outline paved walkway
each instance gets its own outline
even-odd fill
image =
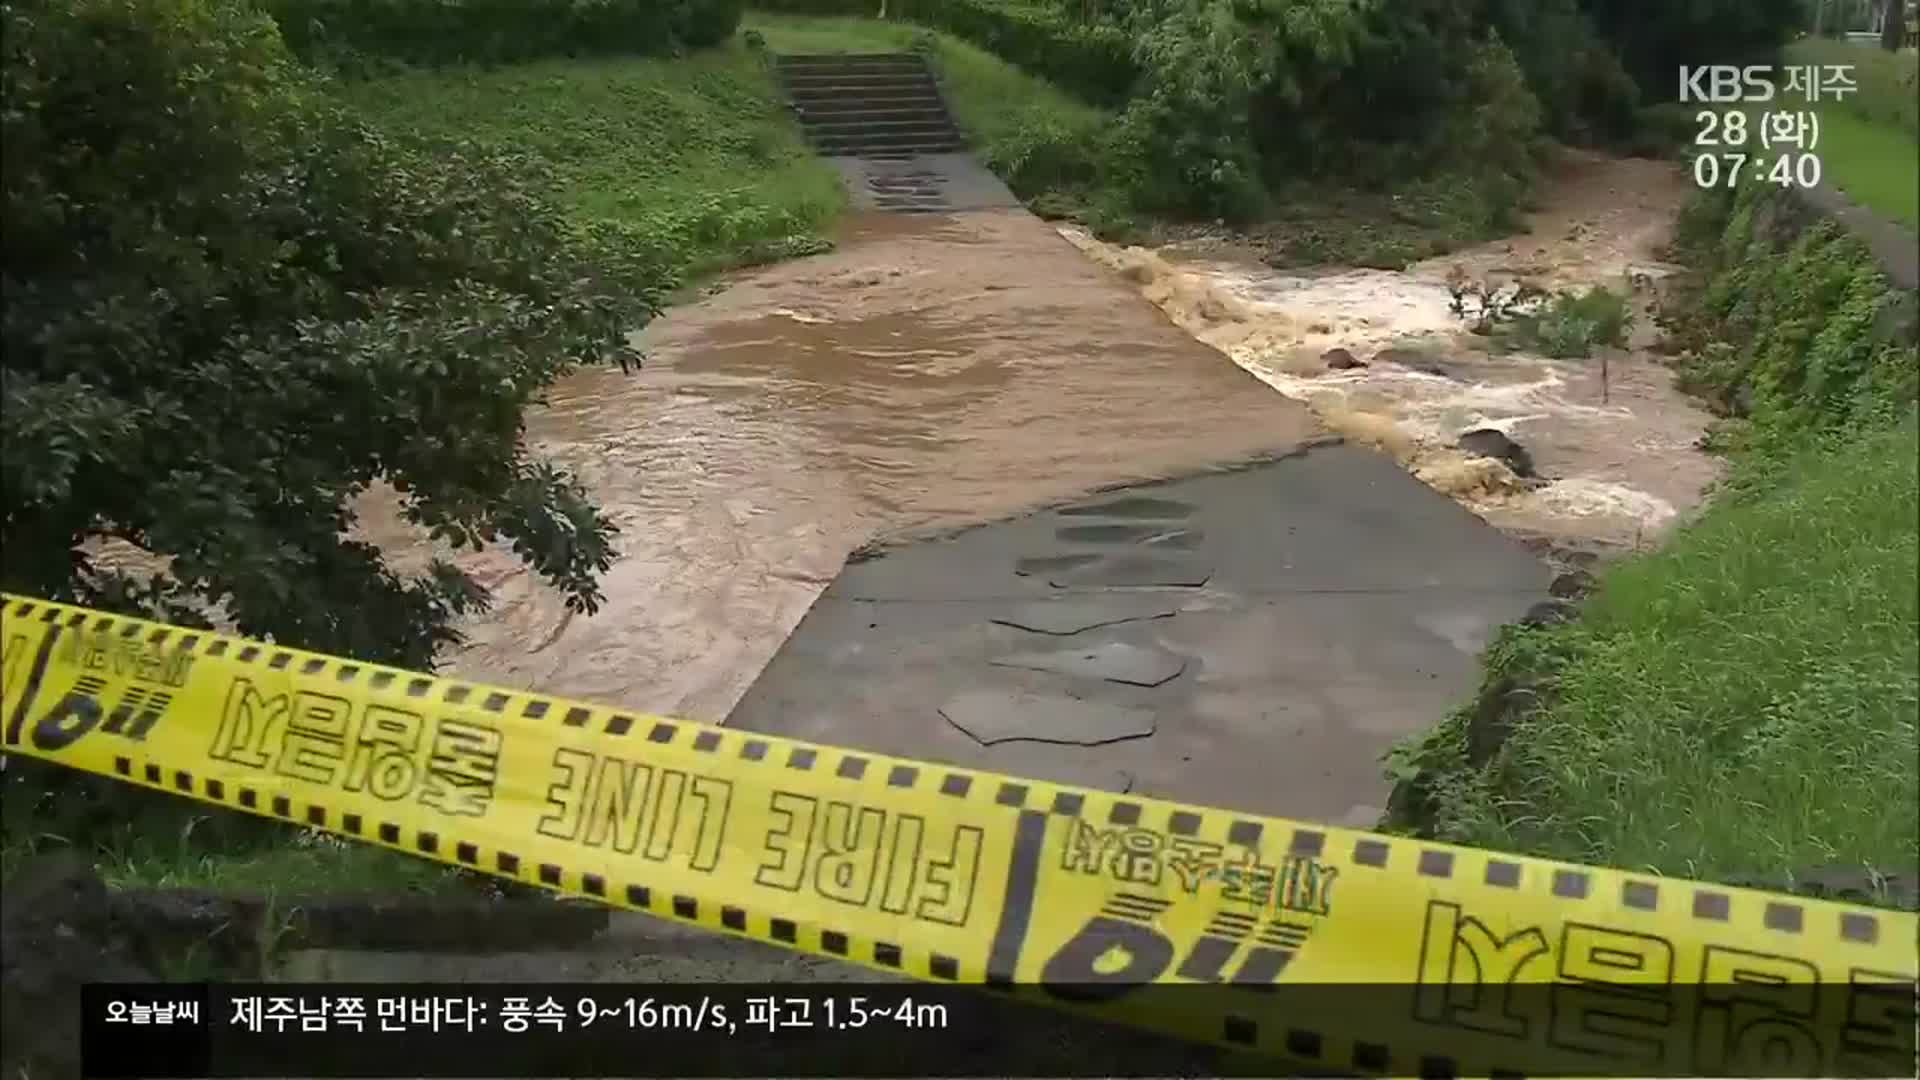
[[[903,210],[935,213],[968,210],[1020,207],[1019,201],[997,177],[967,153],[908,156],[900,159],[839,157],[829,159],[841,172],[853,210]]]
[[[1376,825],[1388,791],[1379,760],[1397,737],[1427,728],[1477,686],[1479,653],[1497,626],[1518,619],[1548,590],[1550,570],[1522,548],[1371,450],[1324,445],[1271,463],[1125,490],[852,561],[817,602],[733,712],[729,725],[1072,784],[1365,827]]]

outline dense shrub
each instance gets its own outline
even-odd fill
[[[1670,320],[1682,353],[1679,364],[1683,384],[1746,423],[1734,429],[1745,442],[1758,446],[1795,445],[1809,435],[1879,424],[1905,413],[1920,394],[1920,352],[1914,344],[1913,295],[1892,287],[1864,245],[1832,220],[1815,221],[1796,195],[1769,185],[1744,185],[1730,196],[1722,188],[1701,194],[1683,222],[1683,239],[1691,261],[1702,268],[1704,285],[1684,316]]]
[[[1648,103],[1674,100],[1679,66],[1741,61],[1770,62],[1775,52],[1803,22],[1805,14],[1800,0],[1579,0],[1582,8],[1618,55],[1626,70],[1637,80]]]
[[[788,14],[834,16],[874,16],[879,12],[880,0],[756,0],[754,7],[763,11]],[[889,14],[894,14],[893,5],[889,5]]]
[[[1634,131],[1641,92],[1614,52],[1574,0],[1490,0],[1486,14],[1487,23],[1511,48],[1542,108],[1545,131],[1572,141],[1627,138]]]
[[[1539,108],[1509,50],[1474,21],[1471,6],[1456,0],[1410,0],[1401,4],[1371,8],[1347,20],[1338,38],[1322,34],[1307,47],[1290,40],[1265,92],[1258,134],[1270,174],[1311,175],[1332,173],[1377,186],[1399,185],[1417,177],[1447,172],[1488,179],[1488,189],[1507,187],[1504,178],[1524,176],[1530,169],[1529,152],[1540,125]]]
[[[660,53],[715,44],[733,35],[743,12],[745,0],[261,0],[280,24],[288,44],[300,57],[330,66],[351,66],[367,58],[384,58],[417,64],[502,63],[543,56],[609,53]]]
[[[1146,75],[1139,94],[1129,103],[1114,143],[1115,157],[1140,210],[1242,219],[1259,209],[1264,195],[1256,147],[1251,136],[1250,111],[1254,94],[1271,62],[1269,52],[1223,4],[1197,2],[1180,5],[1139,34],[1136,55]]]
[[[1017,0],[902,0],[888,10],[947,31],[1049,80],[1093,104],[1116,105],[1128,97],[1138,77],[1133,38],[1120,26],[1100,21],[1081,21],[1056,8]]]
[[[5,24],[4,255],[0,407],[9,447],[0,468],[0,579],[10,590],[193,621],[215,604],[244,632],[377,661],[427,666],[455,615],[485,603],[484,590],[445,562],[414,578],[393,571],[375,548],[346,538],[352,497],[380,478],[399,488],[408,518],[461,545],[503,540],[581,610],[600,602],[596,576],[612,559],[611,525],[569,476],[525,454],[522,411],[547,384],[576,363],[611,358],[652,308],[649,285],[611,244],[603,252],[535,194],[535,162],[455,153],[423,157],[362,130],[314,94],[269,20],[235,0],[8,0],[0,9]],[[147,578],[89,558],[90,541],[121,539],[168,562]]]

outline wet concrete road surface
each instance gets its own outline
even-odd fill
[[[462,626],[471,642],[446,665],[464,677],[709,721],[722,720],[853,550],[879,534],[991,520],[1118,482],[1156,479],[1298,445],[1317,430],[1311,415],[1196,341],[1023,208],[936,214],[856,214],[837,251],[739,276],[718,294],[673,310],[641,339],[649,357],[642,372],[581,371],[557,384],[528,424],[533,450],[576,471],[621,529],[619,560],[603,579],[608,604],[594,617],[568,617],[559,599],[505,551],[450,556],[495,592],[495,610]],[[412,570],[436,552],[400,521],[391,497],[363,506],[362,530]]]
[[[1329,444],[1259,465],[1101,495],[1070,505],[901,547],[849,565],[812,609],[733,713],[729,723],[755,730],[1073,784],[1361,827],[1376,825],[1387,796],[1379,758],[1397,737],[1426,728],[1477,685],[1477,656],[1496,626],[1519,619],[1548,590],[1550,571],[1522,548],[1371,450]]]

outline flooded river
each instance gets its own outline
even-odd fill
[[[1311,415],[1174,326],[1122,281],[1021,209],[940,215],[874,215],[853,220],[837,252],[745,274],[708,298],[673,310],[642,337],[649,360],[637,374],[591,369],[566,378],[528,422],[535,451],[576,471],[622,530],[619,559],[603,580],[608,604],[594,617],[569,617],[557,596],[507,553],[452,556],[495,593],[495,610],[463,627],[470,642],[445,665],[467,677],[705,720],[722,720],[853,549],[884,532],[979,522],[1118,482],[1155,479],[1296,446],[1317,431]],[[364,507],[363,528],[405,567],[420,567],[431,550],[400,521],[390,500],[372,497]]]
[[[1250,258],[1204,252],[1111,247],[1071,228],[1065,234],[1090,257],[1116,271],[1178,324],[1283,394],[1310,406],[1329,428],[1393,455],[1415,475],[1511,534],[1605,554],[1645,546],[1685,516],[1718,473],[1718,462],[1696,446],[1712,417],[1673,386],[1672,371],[1645,349],[1658,337],[1652,314],[1657,282],[1675,269],[1660,260],[1687,188],[1679,170],[1665,162],[1570,154],[1562,157],[1525,234],[1420,263],[1405,271],[1345,270],[1305,273],[1273,270]],[[1450,310],[1449,276],[1497,286],[1525,282],[1550,291],[1601,286],[1631,297],[1636,322],[1628,346],[1569,361],[1491,347]],[[1463,433],[1490,428],[1526,447],[1538,476],[1526,477],[1456,445]],[[1326,356],[1338,348],[1364,366],[1330,367]]]
[[[1619,349],[1602,380],[1598,363],[1489,352],[1448,309],[1447,274],[1531,280],[1549,287],[1643,284],[1667,271],[1657,256],[1684,189],[1669,165],[1592,158],[1555,180],[1529,234],[1397,272],[1284,273],[1217,253],[1116,249],[1016,210],[854,217],[835,252],[741,275],[647,328],[642,371],[583,370],[558,383],[528,421],[534,450],[576,471],[623,532],[598,615],[571,617],[557,596],[504,550],[450,556],[495,593],[494,609],[461,627],[470,640],[443,665],[469,678],[713,721],[723,720],[853,550],[879,535],[987,521],[1106,486],[1168,477],[1292,448],[1328,429],[1387,451],[1417,476],[1505,530],[1564,546],[1618,550],[1648,542],[1697,503],[1715,467],[1694,445],[1708,420],[1649,354]],[[404,570],[422,569],[435,549],[401,520],[390,493],[363,499],[361,528]],[[1528,479],[1454,446],[1460,433],[1495,428],[1528,447],[1540,476]],[[1336,347],[1371,364],[1330,371],[1323,354]],[[1650,335],[1642,288],[1641,343]]]

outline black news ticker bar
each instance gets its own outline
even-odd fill
[[[1622,993],[1548,983],[1507,985],[1498,996],[1441,1002],[1464,1013],[1419,1027],[1418,1047],[1327,1036],[1297,1025],[1334,1015],[1345,1031],[1409,1032],[1394,1021],[1433,1011],[1432,986],[1275,985],[1256,996],[1229,984],[1013,988],[1009,993],[966,986],[895,982],[812,982],[783,984],[223,983],[91,984],[82,992],[82,1073],[98,1080],[363,1078],[678,1077],[1111,1077],[1337,1075],[1660,1077],[1914,1076],[1917,989],[1908,983],[1821,985],[1783,996],[1764,987],[1653,986]],[[1285,1052],[1249,1055],[1033,1005],[1038,996],[1109,1000],[1121,995],[1156,1014],[1224,1018],[1227,1043],[1255,1017],[1284,1037]],[[1469,1029],[1484,1038],[1491,1015],[1517,1040],[1457,1061],[1449,1055]],[[1406,1059],[1419,1063],[1412,1071],[1391,1071]]]
[[[335,984],[91,984],[83,991],[82,1069],[89,1079],[420,1077],[944,1077],[1008,1075],[1006,1062],[1028,1062],[1016,1075],[1219,1075],[1218,1053],[1206,1047],[994,997],[977,989],[907,982],[785,984]]]

